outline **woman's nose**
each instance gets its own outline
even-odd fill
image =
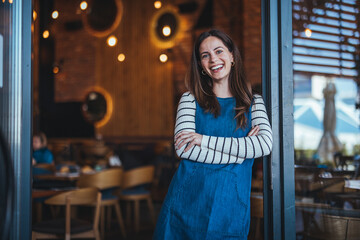
[[[215,54],[211,54],[210,57],[210,62],[214,62],[217,58],[217,56]]]

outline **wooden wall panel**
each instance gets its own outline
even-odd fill
[[[98,129],[98,133],[106,137],[171,137],[173,133],[174,115],[173,84],[172,72],[173,68],[171,60],[164,64],[159,61],[158,57],[164,50],[154,45],[151,41],[149,32],[150,30],[150,21],[156,10],[153,6],[153,2],[149,1],[133,0],[134,1],[123,1],[124,9],[123,17],[119,26],[113,34],[118,38],[118,44],[114,47],[110,47],[106,45],[106,38],[99,39],[96,61],[96,83],[108,91],[112,97],[114,105],[113,114],[108,123]],[[117,56],[121,53],[125,54],[126,57],[124,62],[117,61]]]

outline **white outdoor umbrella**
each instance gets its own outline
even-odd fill
[[[323,91],[325,102],[323,122],[323,129],[324,131],[317,150],[319,158],[321,162],[332,162],[334,158],[334,153],[339,152],[342,146],[339,140],[335,134],[336,122],[336,115],[335,100],[336,88],[334,83],[328,82],[326,86]]]

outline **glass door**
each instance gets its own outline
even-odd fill
[[[359,68],[360,24],[360,10],[359,1],[352,0],[319,1],[293,0],[292,14],[293,24],[293,52],[294,104],[295,184],[296,200],[296,229],[297,239],[357,239],[360,235],[360,182],[359,178],[360,152]]]

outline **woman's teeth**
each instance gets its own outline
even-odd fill
[[[224,65],[218,65],[216,66],[211,68],[212,72],[213,71],[221,70],[223,66]]]

